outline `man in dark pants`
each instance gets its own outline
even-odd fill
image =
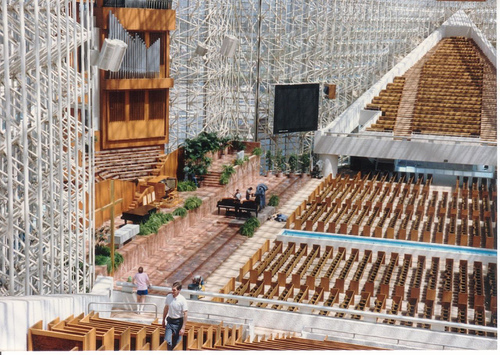
[[[180,291],[182,287],[181,282],[177,281],[172,284],[172,293],[168,294],[165,301],[165,305],[163,313],[162,327],[166,325],[165,330],[165,340],[167,343],[168,350],[173,350],[181,339],[185,332],[185,328],[187,321],[187,317],[188,307],[187,302],[184,296],[180,295]]]

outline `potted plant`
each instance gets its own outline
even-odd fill
[[[294,175],[297,170],[298,166],[298,156],[294,153],[293,153],[289,156],[288,161],[288,162],[290,169],[290,175]]]
[[[275,168],[277,172],[277,176],[280,177],[281,177],[286,168],[286,158],[282,153],[281,149],[278,149],[276,154],[275,157]]]
[[[219,156],[226,155],[228,154],[231,138],[228,136],[224,136],[219,139]]]
[[[300,168],[302,175],[303,176],[309,172],[310,170],[310,157],[309,153],[302,153],[299,158],[300,164]]]
[[[260,147],[255,147],[252,151],[252,155],[261,156],[263,151],[262,150]]]
[[[266,176],[270,175],[269,174],[273,169],[273,156],[271,150],[267,150],[265,156],[266,162],[267,172]]]

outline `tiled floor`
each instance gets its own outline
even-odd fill
[[[214,271],[210,275],[206,280],[205,291],[214,292],[218,292],[221,288],[225,286],[231,277],[238,277],[240,269],[257,250],[263,245],[266,240],[274,240],[276,236],[284,226],[284,222],[278,222],[271,219],[261,225],[252,238],[249,238],[237,249]],[[301,189],[293,191],[287,191],[287,196],[283,196],[282,207],[278,208],[277,212],[286,215],[290,215],[302,201],[306,199],[322,180],[314,179],[310,179]]]
[[[218,215],[216,209],[212,214],[202,219],[188,229],[181,235],[176,236],[165,248],[159,248],[157,252],[146,260],[142,260],[140,265],[136,265],[123,274],[119,281],[125,281],[129,275],[134,275],[138,267],[142,266],[154,285],[161,286],[170,286],[173,281],[180,280],[186,285],[191,282],[192,276],[200,274],[206,281],[206,289],[212,291],[219,291],[221,286],[225,285],[231,276],[237,276],[241,266],[262,244],[267,239],[273,239],[285,223],[270,220],[261,225],[252,238],[248,238],[238,233],[239,227],[245,221],[227,216],[222,213]],[[264,182],[269,188],[268,197],[273,193],[280,195],[280,205],[277,212],[288,215],[304,200],[321,180],[307,178],[267,177],[260,176],[259,181],[255,181],[253,185]],[[217,187],[202,187],[196,191],[196,196],[200,197],[211,196],[217,191]]]

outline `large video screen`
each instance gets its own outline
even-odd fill
[[[317,130],[318,124],[319,96],[319,83],[306,83],[308,84],[275,85],[274,125],[273,134],[309,131],[313,131]]]

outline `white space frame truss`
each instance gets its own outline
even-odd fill
[[[187,138],[192,138],[203,130],[236,135],[248,140],[260,140],[264,149],[299,153],[311,151],[312,132],[272,136],[274,87],[278,83],[331,83],[337,85],[337,96],[335,100],[320,99],[319,128],[325,127],[367,89],[456,11],[463,8],[496,48],[496,0],[475,2],[420,0],[174,0],[173,7],[176,12],[176,30],[171,33],[171,77],[176,80],[170,96],[170,135],[167,150],[174,150]],[[0,18],[0,296],[86,292],[92,287],[94,275],[93,207],[94,203],[93,149],[98,109],[95,72],[86,59],[96,44],[92,41],[93,1],[87,0],[2,0]],[[225,35],[238,37],[239,44],[234,57],[222,57],[219,51]],[[198,43],[209,49],[203,58],[194,54]]]

